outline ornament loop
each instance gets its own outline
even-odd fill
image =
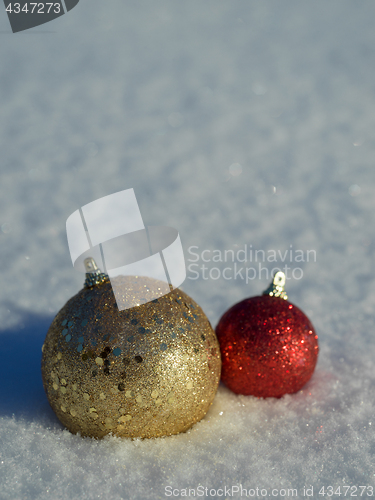
[[[95,261],[92,257],[89,257],[84,260],[85,269],[87,273],[92,273],[98,271],[98,268]]]
[[[96,285],[109,281],[109,278],[107,274],[101,272],[101,271],[97,266],[95,260],[91,257],[87,257],[84,261],[86,272],[86,279],[84,285],[86,288],[90,288]]]
[[[279,297],[285,300],[289,299],[288,298],[287,293],[286,295],[285,288],[286,278],[284,273],[280,271],[275,273],[273,280],[269,287],[263,292],[263,295],[267,295],[277,297]]]

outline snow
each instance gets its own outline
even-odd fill
[[[172,498],[182,497],[185,488],[212,487],[211,498],[231,498],[225,488],[267,489],[267,497],[284,498],[288,488],[298,489],[298,498],[304,498],[304,488],[314,487],[313,498],[328,498],[328,486],[355,493],[344,486],[375,486],[374,319],[375,289],[373,285],[375,156],[374,2],[331,1],[327,2],[216,0],[180,2],[169,0],[135,2],[82,0],[71,12],[52,22],[18,34],[12,34],[4,10],[0,17],[1,88],[0,93],[0,252],[1,258],[0,329],[0,499],[163,499],[172,487]],[[155,440],[83,439],[64,430],[49,407],[40,379],[40,349],[52,317],[82,286],[83,276],[73,271],[64,226],[69,215],[86,203],[126,188],[134,188],[145,224],[174,226],[180,233],[187,265],[193,264],[191,248],[200,255],[198,264],[220,269],[219,279],[194,279],[191,270],[182,288],[201,305],[214,326],[227,308],[244,297],[260,294],[269,284],[264,272],[252,280],[223,278],[222,270],[229,266],[233,277],[234,262],[202,262],[201,251],[249,248],[284,252],[290,248],[316,251],[316,261],[277,263],[302,268],[303,278],[287,280],[288,297],[309,316],[319,334],[320,356],[314,377],[299,393],[276,400],[237,396],[221,385],[207,417],[185,434]],[[265,261],[261,265],[270,270],[277,264]],[[258,263],[236,263],[258,269]],[[189,498],[200,498],[198,489]]]

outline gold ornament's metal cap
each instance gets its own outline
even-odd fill
[[[270,285],[263,293],[263,295],[267,295],[277,297],[279,297],[285,300],[289,299],[285,291],[285,287],[286,277],[284,273],[280,271],[275,273],[273,280]]]
[[[97,266],[95,260],[91,257],[87,257],[84,261],[86,272],[86,279],[84,283],[84,287],[88,288],[92,288],[92,287],[109,281],[109,276],[101,271]]]

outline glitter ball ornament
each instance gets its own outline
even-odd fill
[[[124,437],[155,437],[175,434],[185,431],[204,417],[214,398],[220,378],[221,361],[219,344],[210,323],[200,307],[186,293],[176,289],[165,295],[146,303],[141,304],[148,292],[156,293],[161,282],[143,277],[118,276],[116,286],[122,288],[124,300],[139,298],[140,305],[127,310],[119,311],[108,277],[97,269],[93,259],[86,261],[86,286],[61,309],[51,324],[43,346],[42,367],[43,384],[49,401],[58,418],[71,432],[99,438],[109,433]]]
[[[273,282],[263,295],[246,299],[232,306],[222,317],[216,329],[216,333],[220,344],[222,359],[222,382],[236,394],[253,395],[259,397],[280,397],[288,393],[293,393],[301,389],[311,377],[314,371],[318,355],[318,338],[310,321],[300,309],[288,301],[284,290],[285,274],[279,271],[275,276]]]

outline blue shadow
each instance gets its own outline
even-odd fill
[[[55,425],[58,421],[50,407],[43,388],[41,373],[41,349],[47,332],[53,318],[34,315],[27,313],[22,313],[22,328],[18,327],[0,332],[0,351],[1,355],[0,366],[0,415],[21,417],[28,421],[37,420],[43,420],[50,425]]]

